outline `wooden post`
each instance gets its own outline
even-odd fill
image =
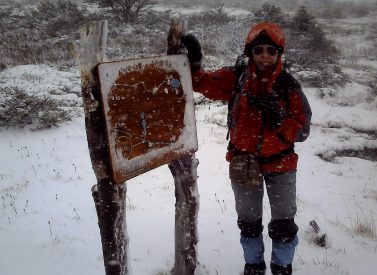
[[[176,198],[175,213],[175,264],[171,274],[176,275],[193,275],[195,271],[197,263],[197,254],[196,247],[198,240],[197,223],[197,219],[199,203],[199,196],[197,188],[197,170],[198,162],[194,154],[174,161],[169,164],[169,168],[174,178],[175,184],[175,194]],[[182,52],[183,48],[179,39],[186,33],[186,22],[180,18],[176,18],[172,20],[168,36],[168,54],[178,54]]]
[[[107,20],[101,21],[91,22],[81,27],[80,32],[81,37],[79,55],[82,85],[82,91],[85,116],[85,120],[88,144],[92,164],[97,180],[97,185],[92,187],[92,192],[97,212],[103,251],[104,263],[106,275],[125,275],[129,274],[128,256],[128,242],[126,220],[126,188],[125,184],[113,184],[110,179],[110,164],[105,133],[105,124],[104,117],[102,112],[98,82],[94,73],[96,65],[104,60],[107,35]]]
[[[196,246],[198,241],[197,222],[197,218],[199,202],[199,197],[197,187],[197,175],[196,171],[198,162],[194,155],[171,162],[169,165],[170,170],[174,178],[175,184],[175,194],[176,198],[175,213],[175,262],[172,274],[177,275],[193,275],[195,271],[197,263],[197,255]]]

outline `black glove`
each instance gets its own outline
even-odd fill
[[[194,35],[190,34],[189,34],[182,37],[181,36],[181,41],[182,43],[186,48],[188,52],[188,57],[190,64],[192,72],[193,71],[199,70],[201,67],[201,63],[203,55],[202,54],[201,46],[198,40]]]
[[[251,100],[250,99],[250,103],[255,105],[258,109],[262,111],[262,115],[263,123],[267,128],[275,130],[279,128],[283,122],[283,121],[286,116],[286,112],[278,100],[269,98],[261,98],[255,99],[255,98]]]
[[[246,56],[244,55],[239,55],[236,60],[234,67],[234,71],[235,70],[237,76],[241,76],[242,73],[245,72],[245,68],[247,67],[247,63]]]

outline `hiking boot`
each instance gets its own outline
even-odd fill
[[[263,260],[261,263],[257,264],[252,264],[246,263],[244,269],[244,275],[265,275],[266,267],[265,263]]]
[[[280,265],[271,264],[271,271],[273,275],[291,275],[292,273],[292,264],[288,264],[287,266],[278,266]]]

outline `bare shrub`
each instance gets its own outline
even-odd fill
[[[75,3],[69,0],[58,0],[57,2],[53,2],[51,1],[43,1],[39,3],[36,10],[31,13],[35,18],[36,20],[43,21],[47,21],[51,19],[56,18],[60,16],[73,17],[82,17],[82,10],[78,7],[77,3]]]
[[[45,21],[54,18],[58,16],[57,10],[54,3],[49,1],[42,1],[44,2],[40,2],[37,7],[37,10],[33,11],[32,11],[31,15],[35,17],[36,20]]]
[[[83,22],[85,18],[82,10],[78,6],[77,4],[69,0],[59,0],[56,2],[46,1],[42,2],[37,6],[37,10],[31,12],[29,20],[32,21],[45,31],[48,37],[57,37],[65,34],[70,33],[74,30],[76,31],[77,27]]]
[[[15,16],[12,10],[0,9],[0,27],[6,31],[0,32],[0,63],[5,66],[21,64],[42,63],[57,65],[64,68],[77,64],[71,45],[79,40],[78,27],[87,21],[107,18],[110,22],[108,38],[107,55],[109,60],[147,56],[166,53],[166,35],[170,20],[175,14],[171,11],[157,11],[150,9],[140,9],[136,20],[132,24],[117,20],[121,16],[113,13],[110,6],[106,7],[104,1],[100,6],[105,7],[98,10],[95,15],[89,13],[70,1],[63,0],[53,1],[40,3],[34,12],[24,9],[23,14]],[[237,56],[243,52],[245,37],[252,26],[264,16],[278,23],[283,24],[287,34],[286,60],[290,63],[294,64],[293,71],[314,71],[310,79],[300,79],[308,80],[315,85],[321,87],[340,83],[346,79],[337,65],[338,55],[335,49],[313,17],[308,16],[308,26],[303,28],[295,28],[294,18],[292,19],[278,7],[271,5],[264,5],[261,9],[255,8],[256,17],[241,18],[230,16],[222,5],[217,8],[193,14],[184,15],[188,22],[188,29],[196,35],[200,41],[206,58],[204,64],[209,70],[220,66],[233,65]],[[86,0],[92,2],[98,0]]]
[[[166,51],[166,38],[164,33],[162,34],[159,29],[148,30],[142,26],[135,26],[130,33],[125,33],[123,28],[112,29],[108,36],[108,40],[107,57],[109,60],[118,59],[125,59],[138,57],[143,56],[145,57],[149,55],[164,54]]]
[[[138,20],[138,24],[142,25],[147,28],[149,27],[152,28],[156,28],[162,30],[166,29],[167,26],[169,26],[172,15],[170,11],[156,12],[149,10],[148,10],[141,14]]]
[[[189,28],[200,41],[203,51],[205,59],[204,64],[206,68],[210,70],[225,65],[233,65],[238,55],[242,53],[244,45],[245,37],[252,23],[251,23],[250,19],[240,18],[230,16],[225,12],[222,5],[218,8],[190,15],[187,18]],[[210,26],[211,30],[207,30]]]
[[[191,15],[188,19],[189,23],[194,26],[200,25],[206,27],[214,25],[223,25],[235,20],[235,18],[228,15],[224,10],[224,5],[220,5],[218,8],[209,10]]]
[[[21,13],[12,13],[12,7],[5,9],[0,9],[0,25],[2,32],[0,32],[0,62],[5,65],[30,64],[37,63],[58,64],[62,63],[75,64],[75,58],[69,50],[70,44],[78,39],[78,27],[89,19],[83,14],[85,10],[81,9],[77,4],[69,0],[61,0],[57,1],[48,1],[42,2],[37,5],[35,10],[21,7]]]
[[[151,0],[87,0],[87,2],[92,3],[97,3],[100,7],[105,8],[109,8],[115,16],[125,22],[130,23],[134,23],[138,18],[141,12],[144,11],[151,2]]]
[[[0,127],[23,127],[27,125],[32,125],[32,129],[39,129],[48,128],[52,126],[56,126],[60,123],[71,120],[73,116],[73,112],[69,110],[64,109],[61,102],[50,97],[46,96],[40,96],[30,95],[23,89],[16,87],[5,88],[0,88],[0,92],[2,95],[3,100],[0,104]]]

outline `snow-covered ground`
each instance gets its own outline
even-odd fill
[[[344,70],[352,80],[343,87],[322,89],[303,87],[313,109],[312,133],[308,140],[295,146],[300,157],[297,183],[298,211],[296,220],[300,228],[299,235],[300,242],[293,264],[294,274],[317,275],[349,274],[354,275],[374,275],[377,271],[377,148],[377,94],[367,85],[376,82],[377,61],[360,59],[360,55],[373,52],[373,45],[360,43],[368,37],[365,33],[350,35],[344,34],[334,35],[330,28],[343,26],[346,31],[351,26],[365,31],[375,20],[374,16],[369,19],[334,21],[334,25],[328,24],[332,38],[342,50]],[[96,212],[90,189],[96,182],[89,157],[83,113],[69,122],[47,130],[13,129],[0,128],[0,275],[104,275],[102,251]],[[233,194],[228,176],[228,164],[225,160],[226,145],[226,106],[219,103],[205,101],[196,108],[199,149],[196,155],[200,162],[198,167],[200,203],[198,223],[199,238],[197,275],[239,275],[244,264],[237,225]],[[174,222],[175,200],[173,179],[166,165],[127,182],[127,221],[133,275],[168,275],[174,264]],[[31,94],[47,95],[62,100],[66,107],[80,105],[80,78],[78,70],[64,72],[47,65],[23,65],[0,72],[0,87],[21,87]],[[314,234],[308,223],[314,219],[327,235],[327,247],[319,247],[313,242]],[[270,214],[268,200],[265,195],[264,210],[266,261],[270,260],[271,244],[266,229]],[[236,9],[226,11],[239,16],[245,14]],[[186,13],[196,12],[195,8],[186,9]]]
[[[95,275],[104,274],[101,245],[96,213],[90,189],[95,182],[87,147],[84,119],[82,115],[70,122],[47,130],[32,131],[28,129],[0,129],[0,185],[1,191],[0,218],[0,275],[36,274],[40,275],[81,274]],[[374,155],[374,161],[355,157],[342,156],[341,151],[347,150],[362,151],[366,148],[377,148],[377,103],[372,91],[366,86],[352,82],[337,90],[322,90],[308,87],[304,88],[313,110],[312,134],[306,142],[296,147],[300,157],[298,172],[298,205],[297,222],[300,227],[299,236],[300,240],[293,266],[295,274],[317,275],[322,274],[353,274],[374,275],[377,269],[376,257],[377,253],[376,219],[377,213],[377,163]],[[226,147],[226,106],[208,101],[196,107],[199,148],[197,154],[200,164],[198,168],[200,201],[198,228],[199,234],[198,255],[199,263],[196,274],[239,274],[244,266],[234,206],[234,199],[228,176],[228,165],[224,158]],[[127,182],[127,218],[133,274],[140,275],[168,274],[174,263],[174,182],[166,165]],[[70,90],[79,90],[78,72],[60,72],[53,68],[42,65],[17,66],[0,73],[1,85],[21,85],[25,87],[40,86],[29,91],[35,93],[44,90],[59,90],[58,85],[73,85]],[[315,246],[309,223],[314,218],[328,238],[327,248]],[[271,243],[265,229],[266,261],[270,259]],[[264,204],[264,222],[266,226],[269,219],[269,205],[266,197]],[[321,159],[319,155],[331,162]]]

